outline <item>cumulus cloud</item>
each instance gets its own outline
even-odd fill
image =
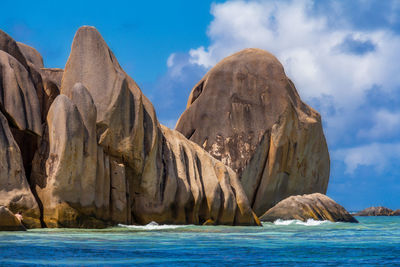
[[[372,118],[373,122],[373,126],[367,129],[362,129],[358,132],[358,136],[373,139],[377,139],[390,137],[394,136],[395,138],[400,132],[400,111],[392,112],[385,110],[379,110],[374,113]]]
[[[344,149],[340,149],[333,152],[333,158],[337,160],[343,161],[346,165],[346,173],[353,174],[355,170],[359,167],[364,166],[370,166],[375,168],[379,172],[383,171],[392,161],[397,161],[400,157],[400,143],[391,144],[377,143],[373,143],[367,145]]]

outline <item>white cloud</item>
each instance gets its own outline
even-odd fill
[[[373,143],[366,145],[352,148],[342,149],[337,150],[333,152],[333,158],[337,160],[342,161],[346,164],[346,172],[352,174],[353,174],[356,169],[361,166],[370,166],[374,167],[378,171],[383,171],[388,165],[393,160],[397,161],[400,157],[400,143],[391,144],[377,143]]]
[[[373,114],[373,121],[374,125],[368,129],[361,129],[358,134],[358,136],[367,138],[371,139],[375,139],[389,137],[396,135],[400,133],[400,112],[391,112],[387,110],[380,110]]]
[[[174,53],[173,53],[168,57],[167,62],[167,67],[173,67],[174,63],[174,59],[176,54]]]

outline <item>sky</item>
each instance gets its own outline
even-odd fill
[[[61,5],[54,1],[18,1],[18,5],[11,1],[2,2],[2,15],[0,19],[0,28],[12,36],[16,40],[34,47],[43,55],[45,66],[63,68],[68,58],[73,37],[80,25],[93,25],[99,30],[124,69],[139,85],[144,93],[152,102],[162,123],[172,128],[185,108],[190,91],[209,69],[226,56],[248,47],[262,48],[276,55],[283,65],[286,73],[294,82],[302,100],[321,113],[331,159],[331,173],[327,195],[350,210],[358,210],[371,206],[384,206],[394,209],[400,206],[400,0],[335,0],[331,1],[303,0],[290,1],[254,0],[242,1],[172,0],[168,1],[105,1],[66,1]]]

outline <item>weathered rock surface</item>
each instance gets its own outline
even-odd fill
[[[0,231],[26,231],[26,229],[18,218],[8,209],[4,206],[0,206]]]
[[[35,49],[34,48],[22,43],[18,42],[17,43],[18,47],[28,63],[30,63],[38,69],[43,68],[44,68],[43,59],[39,52]]]
[[[393,210],[390,209],[385,207],[380,206],[378,207],[373,207],[367,208],[355,214],[355,216],[392,216]]]
[[[41,74],[45,85],[46,81],[50,82],[56,85],[58,87],[56,88],[61,88],[61,83],[64,70],[59,68],[41,68],[40,71]]]
[[[210,70],[193,89],[189,97],[187,108],[178,121],[176,127],[186,138],[200,145],[214,157],[231,167],[239,173],[243,187],[256,214],[261,215],[281,200],[291,195],[305,194],[317,192],[325,193],[328,185],[330,166],[329,154],[322,128],[320,114],[302,102],[292,82],[287,78],[280,62],[268,52],[258,49],[245,49],[223,60]]]
[[[246,196],[235,172],[212,157],[197,145],[189,141],[179,133],[161,126],[158,122],[152,105],[132,79],[123,71],[118,62],[96,29],[92,27],[81,27],[76,34],[61,83],[61,95],[57,97],[51,106],[47,115],[48,135],[48,153],[41,153],[37,158],[45,158],[46,174],[39,179],[36,189],[44,207],[44,220],[48,226],[81,227],[103,227],[110,224],[120,223],[129,224],[135,223],[144,224],[154,221],[160,223],[201,224],[209,219],[218,224],[241,225],[256,225],[258,220],[252,211]]]
[[[189,141],[177,131],[171,130],[164,126],[161,126],[162,132],[164,136],[162,147],[163,165],[164,165],[163,182],[164,192],[160,192],[166,207],[173,205],[175,209],[169,210],[173,219],[175,211],[180,216],[179,223],[186,223],[201,224],[211,219],[215,224],[221,224],[254,225],[259,220],[253,213],[236,173],[228,167],[212,157],[198,145]]]
[[[41,68],[39,71],[42,78],[42,86],[41,93],[38,93],[39,98],[41,106],[42,122],[45,122],[49,108],[52,103],[56,97],[60,94],[61,82],[63,71],[62,69],[54,68]]]
[[[16,78],[20,85],[24,87],[31,87],[31,85],[26,85],[26,80],[29,80],[30,84],[33,84],[34,89],[36,92],[36,96],[39,102],[38,108],[42,107],[44,99],[42,78],[39,72],[41,67],[43,67],[43,61],[41,56],[36,49],[21,43],[18,43],[7,34],[0,30],[0,50],[1,50],[8,54],[22,65],[25,70],[26,70],[27,74],[23,73],[24,80],[19,79],[20,74]],[[21,67],[17,67],[17,71],[20,71]],[[36,103],[32,101],[31,105],[36,105]],[[27,90],[23,88],[22,91]],[[13,68],[14,64],[11,65]],[[32,96],[31,92],[29,95]],[[37,134],[39,132],[34,132]],[[37,114],[33,114],[34,116]]]
[[[14,212],[22,211],[28,227],[36,227],[40,226],[39,217],[39,210],[36,202],[31,192],[28,182],[26,178],[22,159],[19,147],[14,139],[5,117],[0,112],[0,205],[8,208]]]
[[[330,198],[325,195],[318,193],[314,193],[314,194],[298,196],[291,196],[281,201],[259,218],[263,221],[273,222],[279,219],[284,220],[296,220],[307,221],[308,219],[321,220],[328,220],[334,222],[350,222],[357,223],[358,221],[345,210],[345,209]]]
[[[28,72],[24,66],[8,53],[0,50],[0,58],[1,84],[0,88],[1,92],[0,97],[0,105],[1,109],[13,125],[20,130],[25,131],[29,131],[37,135],[41,135],[42,130],[41,125],[41,120],[40,118],[41,114],[38,97],[37,96],[35,87]]]

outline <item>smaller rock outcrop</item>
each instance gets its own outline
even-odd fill
[[[296,220],[307,221],[308,219],[321,220],[328,220],[334,222],[350,222],[355,223],[359,222],[340,205],[330,198],[325,195],[318,193],[313,193],[315,194],[293,196],[286,198],[270,209],[262,216],[260,218],[261,221],[273,222],[279,219],[286,220]]]
[[[355,214],[355,216],[392,216],[393,210],[390,209],[385,207],[380,206],[378,207],[373,207],[367,208]]]
[[[0,231],[26,231],[26,229],[19,219],[8,209],[4,206],[0,206]]]
[[[400,216],[400,209],[398,209],[394,211],[391,213],[391,216]]]

